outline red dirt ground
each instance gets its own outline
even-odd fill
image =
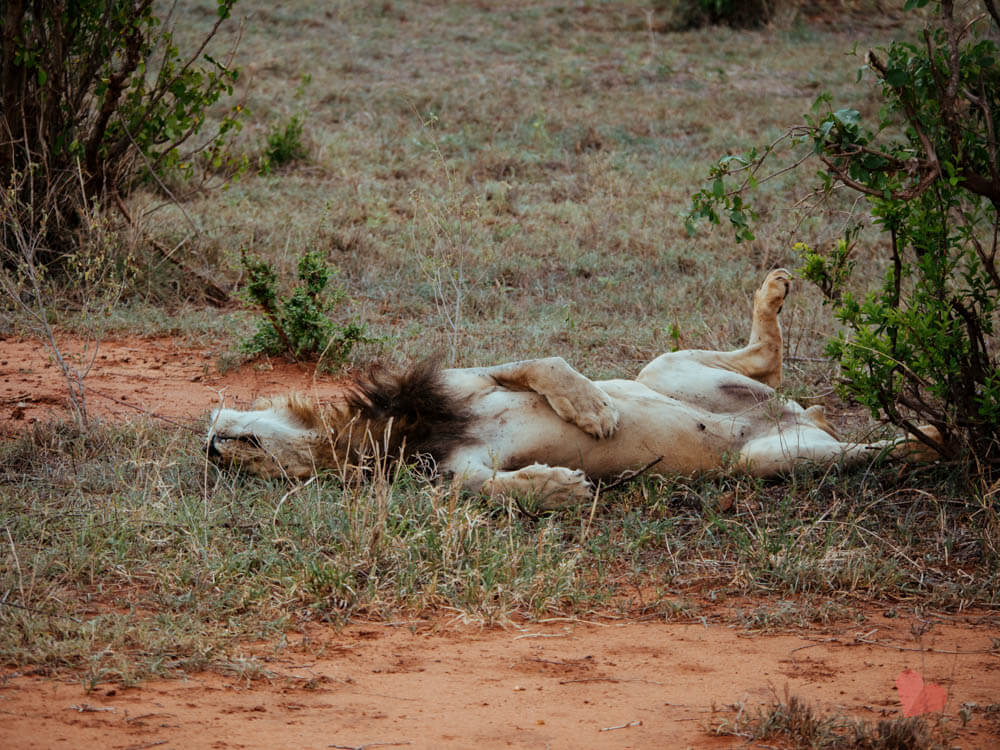
[[[333,631],[316,627],[288,634],[289,649],[260,644],[249,650],[268,661],[271,678],[251,682],[239,677],[203,673],[126,688],[103,685],[88,693],[79,682],[50,680],[7,671],[0,675],[0,748],[298,748],[406,746],[416,748],[714,748],[743,746],[745,739],[712,736],[709,730],[735,718],[740,703],[746,715],[789,692],[824,712],[841,712],[871,721],[901,716],[894,683],[902,669],[911,668],[948,689],[948,701],[943,714],[955,735],[951,745],[964,748],[1000,748],[1000,618],[990,613],[908,616],[898,607],[898,618],[872,609],[864,623],[836,629],[780,634],[757,633],[715,624],[559,620],[504,629],[475,629],[450,621],[364,624]],[[237,406],[269,393],[334,389],[331,380],[315,380],[306,368],[283,364],[218,375],[212,354],[160,338],[102,342],[87,380],[89,411],[106,419],[130,418],[142,411],[192,423],[222,399]],[[33,420],[64,414],[65,384],[41,342],[0,340],[0,432],[15,432]]]

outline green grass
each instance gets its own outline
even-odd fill
[[[272,262],[288,290],[303,251],[317,249],[337,268],[349,297],[338,310],[388,341],[380,354],[400,359],[441,351],[447,364],[477,365],[558,353],[591,377],[631,376],[649,359],[669,347],[730,348],[746,341],[751,295],[769,267],[796,264],[790,248],[800,238],[815,246],[841,231],[837,206],[791,229],[786,208],[803,186],[775,180],[763,189],[768,210],[755,242],[737,247],[725,232],[686,237],[681,216],[713,159],[770,140],[801,117],[821,90],[870,114],[878,101],[853,87],[860,58],[843,54],[881,41],[866,28],[649,33],[642,5],[628,2],[578,4],[340,3],[320,12],[245,0],[236,9],[250,14],[238,57],[245,70],[236,94],[251,113],[235,146],[257,165],[275,123],[299,122],[309,156],[266,174],[248,173],[220,189],[227,175],[203,174],[204,183],[171,183],[177,202],[150,185],[127,199],[138,225],[190,267],[228,287],[239,285],[241,248]],[[312,620],[386,619],[447,612],[485,623],[562,614],[673,618],[707,617],[703,602],[737,602],[710,615],[756,630],[818,624],[858,615],[857,601],[894,600],[941,609],[1000,606],[1000,538],[995,489],[969,487],[943,466],[797,475],[786,482],[762,483],[743,477],[643,479],[608,496],[591,521],[588,507],[534,519],[404,473],[359,487],[328,476],[302,487],[219,473],[199,456],[199,437],[163,424],[139,422],[78,432],[57,424],[0,444],[0,662],[52,672],[71,670],[89,684],[206,667],[255,671],[241,645]],[[134,234],[123,234],[119,251],[130,258],[128,284],[96,289],[86,305],[55,296],[47,312],[66,331],[179,335],[209,345],[227,362],[255,325],[247,311],[196,306],[197,289]],[[783,314],[789,355],[786,390],[796,398],[826,400],[835,372],[817,359],[835,325],[814,291],[798,285]],[[181,0],[175,17],[193,25],[209,22],[214,3]],[[861,269],[877,267],[880,250],[862,242],[857,259]],[[843,417],[839,425],[867,429],[863,419]],[[31,330],[13,315],[3,329]]]
[[[52,672],[70,670],[88,681],[133,681],[152,674],[249,663],[240,646],[312,620],[340,624],[353,619],[402,619],[445,611],[487,625],[557,614],[592,616],[597,612],[666,620],[707,616],[700,602],[741,602],[711,616],[755,630],[809,626],[857,616],[858,600],[905,600],[944,610],[1000,604],[996,541],[982,521],[986,512],[942,477],[919,477],[922,490],[903,490],[892,471],[763,484],[745,478],[649,479],[609,494],[591,522],[589,507],[534,518],[401,470],[365,483],[328,475],[301,486],[221,473],[193,450],[191,433],[148,422],[79,430],[63,425],[37,426],[31,434],[0,444],[0,517],[4,518],[5,553],[0,570],[0,662]],[[734,505],[726,513],[716,510],[726,498]]]

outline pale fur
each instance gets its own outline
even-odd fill
[[[750,339],[746,347],[728,352],[689,350],[663,354],[648,364],[633,380],[590,381],[558,357],[512,363],[495,367],[442,370],[440,378],[448,393],[471,417],[463,435],[437,459],[439,470],[455,474],[466,489],[491,493],[535,494],[545,508],[589,500],[594,490],[592,480],[616,476],[655,463],[652,472],[689,474],[731,466],[762,477],[783,473],[806,461],[853,463],[867,460],[897,445],[916,450],[916,441],[884,441],[872,444],[841,443],[824,418],[821,407],[804,408],[774,391],[781,381],[782,342],[778,316],[789,287],[790,273],[781,268],[770,273],[755,295]],[[306,476],[323,467],[339,467],[356,455],[344,447],[377,449],[385,437],[382,431],[373,436],[344,403],[320,406],[287,397],[246,412],[224,409],[213,413],[209,439],[211,450],[221,461],[236,461],[255,474]],[[926,433],[937,439],[932,427]]]

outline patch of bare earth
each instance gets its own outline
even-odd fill
[[[169,337],[149,338],[130,337],[100,342],[97,346],[75,339],[63,339],[58,342],[65,357],[73,368],[85,373],[84,381],[88,413],[104,418],[127,419],[144,414],[191,421],[219,405],[248,407],[257,397],[292,391],[321,394],[337,389],[332,378],[315,373],[314,367],[277,360],[261,361],[221,375],[217,368],[217,354],[209,349],[184,346]],[[8,338],[0,341],[0,423],[6,422],[6,432],[17,428],[17,423],[67,417],[67,383],[45,344],[37,340]]]
[[[504,629],[476,629],[445,621],[357,624],[338,631],[314,626],[288,635],[288,648],[259,644],[251,650],[270,670],[265,680],[205,673],[128,688],[102,685],[89,693],[79,681],[56,680],[8,671],[0,679],[0,748],[107,747],[288,748],[369,747],[710,748],[743,746],[743,738],[715,737],[708,731],[737,715],[791,693],[825,713],[838,712],[873,721],[901,716],[894,683],[902,669],[911,668],[948,689],[947,725],[958,734],[952,744],[966,748],[1000,747],[1000,722],[988,708],[1000,697],[1000,663],[995,616],[890,617],[872,611],[864,622],[839,629],[778,634],[752,632],[719,624],[559,620]],[[176,419],[195,419],[224,398],[230,405],[280,391],[335,389],[332,379],[315,379],[308,368],[278,363],[219,375],[212,354],[161,338],[102,342],[86,382],[90,409],[104,418],[126,418],[142,411]],[[61,415],[65,391],[61,375],[39,342],[6,340],[0,350],[0,413],[8,434],[37,419]]]
[[[0,746],[24,748],[83,747],[136,748],[153,746],[235,748],[306,748],[375,746],[380,743],[420,747],[683,748],[736,747],[743,739],[711,736],[708,730],[735,716],[735,702],[751,712],[788,692],[825,711],[842,712],[872,721],[901,715],[893,680],[907,666],[946,687],[950,698],[944,713],[953,717],[961,748],[996,747],[1000,734],[988,714],[976,713],[964,729],[956,716],[962,704],[990,705],[1000,693],[1000,656],[988,653],[995,630],[970,618],[938,624],[917,643],[910,633],[910,622],[873,615],[863,627],[828,633],[758,634],[711,624],[550,622],[517,629],[476,630],[456,625],[420,623],[355,625],[340,631],[312,628],[289,637],[292,645],[267,661],[272,677],[254,681],[208,673],[149,683],[137,688],[102,687],[88,693],[80,684],[11,675],[0,689]]]

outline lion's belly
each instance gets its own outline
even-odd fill
[[[657,393],[634,381],[604,381],[596,384],[613,398],[621,416],[615,436],[599,441],[556,415],[543,396],[530,392],[516,392],[500,389],[477,397],[470,405],[479,418],[473,429],[473,437],[490,452],[490,463],[498,469],[514,469],[536,463],[582,469],[592,477],[606,476],[645,466],[658,457],[663,457],[656,470],[685,473],[718,467],[728,451],[738,451],[743,441],[744,426],[732,419],[725,419]]]

